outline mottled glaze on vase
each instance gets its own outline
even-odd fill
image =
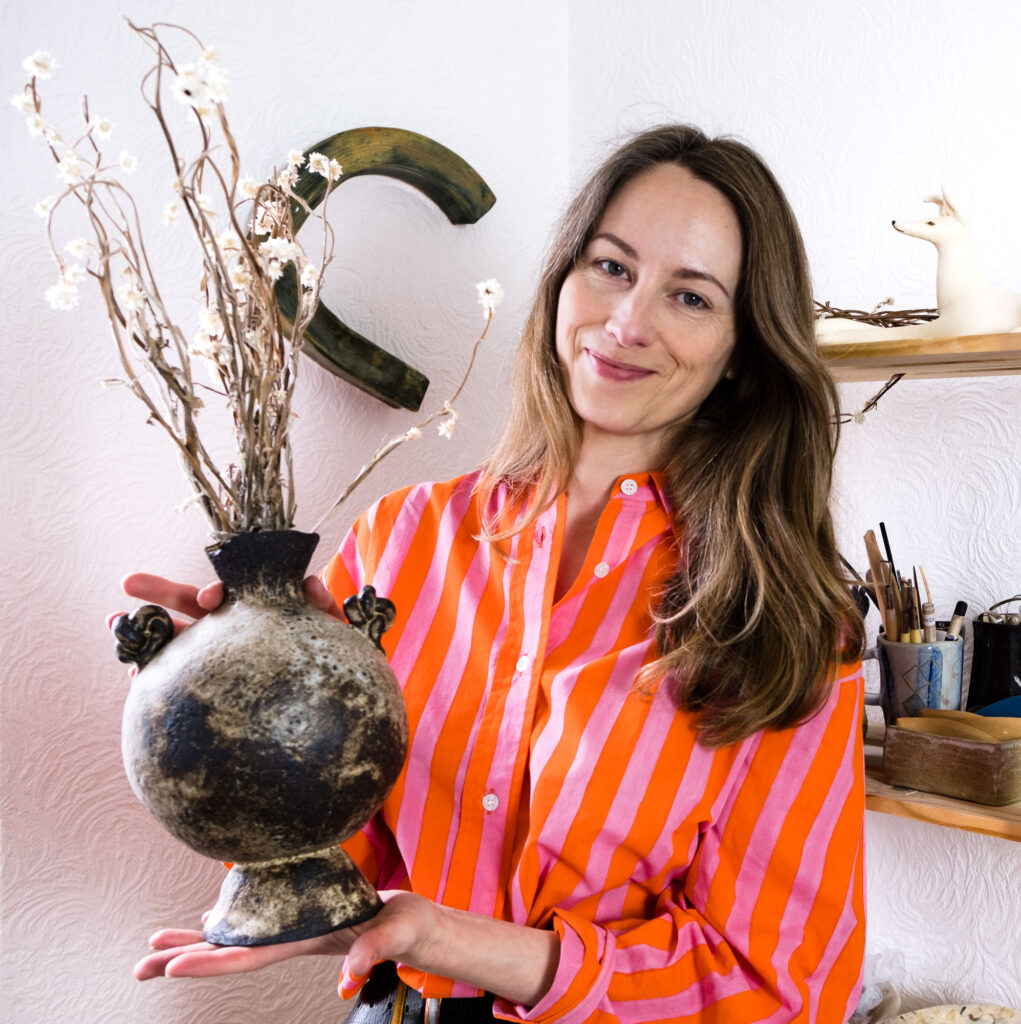
[[[309,605],[302,596],[301,580],[318,538],[292,532],[240,534],[209,555],[226,588],[221,608],[196,622],[154,655],[134,679],[124,713],[121,748],[129,781],[141,801],[171,834],[201,854],[234,864],[206,926],[206,938],[222,944],[252,945],[307,937],[367,919],[381,906],[378,895],[336,844],[357,832],[379,808],[398,777],[407,749],[407,725],[401,691],[382,651],[364,633]]]

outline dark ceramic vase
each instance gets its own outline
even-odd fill
[[[290,530],[238,534],[210,552],[210,559],[226,590],[223,605],[162,646],[173,629],[152,605],[115,624],[120,659],[140,664],[123,713],[122,750],[127,775],[138,798],[170,833],[200,854],[233,864],[205,926],[205,939],[219,944],[256,945],[310,937],[369,919],[381,907],[380,897],[337,844],[359,830],[380,807],[399,775],[407,749],[407,725],[402,695],[378,640],[392,620],[394,607],[367,589],[344,604],[351,626],[309,605],[302,596],[302,579],[319,537]]]

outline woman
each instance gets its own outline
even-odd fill
[[[863,952],[860,619],[840,575],[827,506],[834,445],[834,389],[815,351],[808,272],[796,222],[776,182],[757,156],[739,143],[673,125],[635,136],[597,171],[567,212],[548,259],[520,349],[509,427],[484,471],[442,484],[419,485],[386,497],[357,522],[309,598],[330,610],[366,581],[396,602],[399,619],[386,638],[392,665],[404,688],[412,734],[407,767],[380,813],[346,846],[388,901],[367,924],[295,944],[242,949],[209,947],[192,931],[158,932],[137,977],[225,974],[308,953],[347,954],[340,993],[353,994],[378,961],[398,961],[402,979],[431,999],[495,993],[496,1002],[440,1003],[460,1013],[532,1020],[844,1021],[854,1008]],[[169,595],[142,578],[129,591],[196,614],[220,595],[169,585]]]

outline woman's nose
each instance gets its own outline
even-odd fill
[[[606,330],[621,347],[644,347],[651,343],[654,333],[650,299],[637,288],[617,297],[610,311],[606,324]]]

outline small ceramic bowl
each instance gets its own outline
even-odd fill
[[[927,1008],[908,1012],[893,1018],[889,1018],[882,1024],[1021,1024],[1021,1010],[1015,1010],[1004,1007],[985,1004],[962,1005],[955,1004]]]

